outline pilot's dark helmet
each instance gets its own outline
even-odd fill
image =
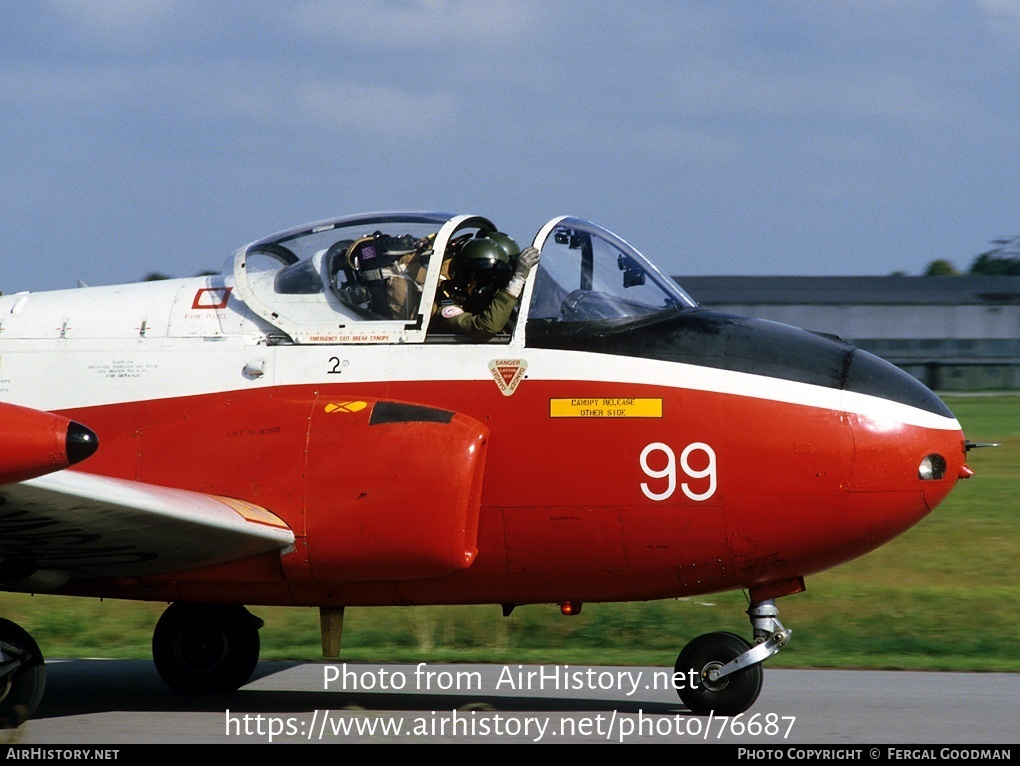
[[[501,232],[490,232],[485,235],[486,238],[491,240],[497,244],[506,254],[512,266],[520,253],[520,249],[516,242],[509,236]]]
[[[510,252],[514,251],[515,257],[519,249],[510,237],[500,234],[498,239],[491,234],[472,239],[463,246],[454,257],[450,269],[450,278],[466,310],[475,313],[486,308],[499,290],[507,286],[513,272]]]

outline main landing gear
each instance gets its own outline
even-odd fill
[[[251,676],[258,662],[260,644],[258,632],[264,623],[241,606],[204,605],[175,603],[166,610],[157,624],[153,637],[153,657],[158,671],[165,682],[175,690],[189,692],[231,692],[243,685]],[[26,631],[11,621],[0,618],[0,728],[16,728],[32,716],[41,702],[45,686],[45,670],[44,659],[38,645]]]
[[[43,657],[36,643],[26,631],[16,624],[5,619],[0,619],[0,728],[14,728],[20,725],[34,713],[41,701],[45,685],[45,669]]]
[[[734,716],[744,712],[752,706],[760,693],[763,681],[762,662],[777,653],[789,641],[792,631],[783,627],[778,618],[778,611],[773,598],[752,604],[747,611],[752,624],[755,643],[754,647],[738,635],[726,632],[704,634],[694,639],[684,647],[678,656],[675,666],[677,694],[693,715],[704,715],[712,713],[725,716]]]
[[[259,630],[264,623],[241,606],[174,603],[162,615],[153,633],[152,650],[156,669],[167,684],[177,691],[199,693],[225,693],[234,691],[249,680],[258,662],[260,647]]]

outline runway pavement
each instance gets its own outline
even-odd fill
[[[1020,737],[1016,704],[1020,697],[1020,674],[980,674],[766,669],[764,687],[756,704],[740,718],[691,717],[668,684],[671,669],[545,665],[394,665],[262,662],[253,680],[235,694],[223,696],[178,695],[165,687],[150,662],[113,660],[48,661],[46,694],[35,718],[16,730],[0,732],[0,744],[108,745],[149,743],[376,742],[472,742],[541,743],[608,742],[737,743],[754,746],[901,744],[905,745],[1010,744]]]

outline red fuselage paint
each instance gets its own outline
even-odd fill
[[[491,381],[448,381],[293,387],[84,408],[62,413],[91,425],[103,447],[87,464],[88,472],[238,498],[272,509],[298,536],[293,553],[263,555],[202,570],[117,582],[73,583],[73,593],[150,599],[307,605],[463,604],[652,599],[769,585],[826,569],[872,550],[916,523],[949,493],[964,465],[962,432],[900,424],[885,426],[861,415],[721,393],[628,384],[526,380],[511,398],[502,396]],[[359,536],[369,534],[398,551],[416,549],[428,528],[421,515],[434,512],[458,491],[479,493],[476,538],[451,554],[449,571],[358,570]],[[484,451],[484,482],[473,481],[460,455],[415,422],[356,428],[369,411],[324,413],[325,403],[385,398],[459,412],[468,434],[452,445],[463,451],[473,442]],[[662,418],[550,417],[551,399],[602,400],[616,397],[662,399]],[[652,502],[641,487],[657,497],[668,493],[670,478],[664,475],[666,452],[648,456],[644,472],[639,457],[649,443],[661,443],[679,457],[687,444],[707,444],[715,455],[715,478],[705,475],[707,453],[691,453],[687,473],[677,465],[670,497]],[[383,491],[389,516],[366,533],[345,518]],[[920,482],[916,466],[928,453],[943,454],[950,463],[942,480]],[[359,435],[354,442],[340,432],[329,450],[331,430],[349,428]],[[470,518],[444,521],[470,527]]]

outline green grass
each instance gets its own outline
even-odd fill
[[[959,486],[939,509],[903,536],[863,558],[809,578],[807,592],[779,600],[782,621],[795,632],[790,645],[768,663],[774,667],[835,667],[991,671],[1020,671],[1020,612],[1020,395],[945,397],[972,441],[1001,441],[1002,447],[971,451],[968,462],[977,475]],[[727,629],[748,636],[745,595],[738,591],[693,599],[627,604],[586,604],[580,616],[562,617],[555,605],[524,606],[505,619],[497,607],[349,608],[346,613],[343,652],[344,660],[380,662],[452,661],[670,665],[682,644],[701,633]],[[166,605],[0,593],[0,613],[31,631],[47,657],[150,657],[151,630]],[[320,655],[318,612],[311,608],[252,608],[267,622],[261,633],[264,659],[316,660]]]

